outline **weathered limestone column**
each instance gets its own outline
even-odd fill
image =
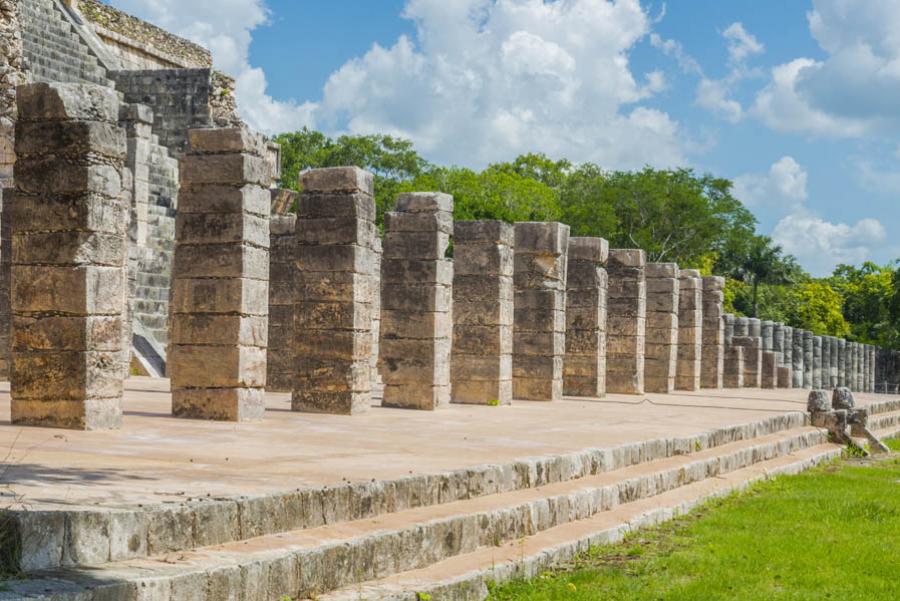
[[[605,267],[609,255],[608,242],[603,238],[571,237],[569,241],[566,302],[566,352],[564,362],[564,395],[572,396],[604,397],[606,392],[606,336],[608,277]]]
[[[294,261],[296,245],[296,215],[272,215],[270,222],[269,308],[266,389],[270,391],[289,392],[293,390],[294,369],[293,344],[294,339],[293,322],[295,295],[295,276]]]
[[[373,258],[371,268],[371,291],[372,309],[371,334],[370,377],[373,397],[382,398],[384,386],[380,371],[380,335],[381,313],[381,291],[383,246],[381,238],[376,231],[373,240]]]
[[[748,318],[747,322],[748,324],[748,335],[752,337],[756,337],[760,338],[760,346],[763,343],[762,338],[762,321],[757,318]]]
[[[10,342],[11,320],[10,292],[11,260],[12,243],[11,238],[11,225],[12,209],[14,201],[14,189],[0,187],[0,380],[8,380],[11,372]]]
[[[730,345],[726,347],[723,378],[725,388],[740,388],[744,387],[744,346],[739,346]]]
[[[859,392],[860,390],[860,377],[861,373],[860,366],[860,359],[859,344],[855,342],[852,345],[852,361],[851,384],[852,390]]]
[[[681,270],[679,275],[678,324],[678,357],[675,387],[679,390],[695,391],[700,389],[702,372],[703,336],[703,280],[697,270]]]
[[[792,354],[792,378],[793,388],[804,388],[805,357],[804,344],[804,335],[803,330],[794,327],[793,331]]]
[[[762,320],[760,323],[761,330],[762,346],[764,352],[774,351],[774,322],[770,320]]]
[[[803,364],[803,387],[808,389],[813,388],[813,371],[815,366],[814,353],[814,345],[812,332],[803,330],[803,353],[804,357]]]
[[[847,356],[846,347],[847,343],[845,339],[839,337],[838,341],[838,387],[847,387]]]
[[[831,382],[831,342],[832,338],[829,336],[822,336],[822,388],[829,389],[833,389]]]
[[[731,346],[734,334],[735,322],[735,316],[731,314],[725,314],[723,319],[724,325],[724,344],[726,349]]]
[[[778,361],[777,354],[773,351],[765,351],[762,353],[761,372],[761,387],[765,389],[774,389],[778,387]]]
[[[170,342],[168,368],[171,379],[173,414],[179,417],[234,421],[254,420],[263,418],[268,329],[269,231],[270,202],[269,175],[265,160],[266,146],[262,136],[241,128],[197,129],[189,131],[189,150],[180,163],[181,182],[173,270]]]
[[[872,375],[871,370],[872,364],[871,349],[872,349],[871,345],[865,345],[865,392],[872,392]]]
[[[791,326],[784,325],[783,328],[784,335],[783,352],[783,359],[781,365],[789,370],[787,374],[789,385],[783,387],[788,388],[793,388],[793,344],[794,330]]]
[[[823,344],[822,337],[813,335],[813,358],[812,381],[812,388],[817,390],[822,388],[823,362]]]
[[[876,392],[876,373],[877,351],[877,347],[870,346],[869,353],[870,382],[870,386],[869,388],[870,392]]]
[[[451,359],[451,389],[453,402],[477,404],[510,404],[512,399],[513,300],[514,230],[512,225],[499,221],[457,221],[454,225],[453,305],[453,333]]]
[[[126,271],[128,208],[123,201],[121,184],[126,150],[124,131],[118,125],[119,102],[113,90],[97,86],[40,83],[17,87],[18,120],[15,139],[15,199],[11,221],[12,254],[11,271],[11,422],[16,424],[89,430],[118,428],[122,421],[123,372],[121,362],[126,300]]]
[[[743,362],[744,366],[743,377],[743,386],[750,388],[760,388],[762,384],[762,366],[763,354],[761,346],[761,338],[752,336],[735,336],[733,340],[733,346],[743,347]]]
[[[125,125],[127,149],[126,165],[132,171],[131,208],[131,216],[129,237],[132,244],[143,246],[147,244],[150,194],[150,157],[152,128],[154,117],[150,107],[140,104],[123,104],[120,109],[120,123]]]
[[[724,386],[723,376],[724,366],[725,327],[724,318],[724,293],[725,279],[718,276],[707,276],[702,279],[703,284],[702,319],[701,335],[702,341],[701,364],[701,387],[706,388],[718,389]]]
[[[450,358],[453,332],[452,309],[453,261],[445,257],[453,232],[453,197],[447,194],[426,192],[402,194],[397,198],[395,210],[385,214],[385,235],[383,243],[383,269],[381,338],[380,349],[385,384],[383,406],[416,409],[433,410],[450,403]]]
[[[749,318],[740,316],[735,318],[734,325],[733,333],[733,337],[745,337],[750,335]]]
[[[773,341],[772,349],[777,355],[779,367],[784,364],[784,324],[776,322],[773,323],[772,336],[772,343]]]
[[[354,167],[309,170],[302,177],[302,193],[297,214],[295,260],[294,345],[292,410],[321,413],[353,414],[367,411],[371,405],[372,310],[375,292],[372,279],[375,237],[375,209],[372,174]]]
[[[644,270],[646,290],[646,320],[644,362],[644,389],[648,392],[668,393],[674,390],[676,382],[676,371],[681,353],[679,348],[680,338],[679,323],[680,292],[679,269],[676,263],[647,263]],[[690,293],[694,298],[685,302],[692,305],[692,310],[699,311],[699,284],[692,280]],[[699,362],[696,371],[691,364],[692,373],[684,376],[684,380],[690,380],[695,371],[699,384]],[[699,336],[693,338],[699,342]],[[699,358],[698,351],[694,357]],[[698,320],[691,322],[697,324]]]
[[[644,377],[645,365],[646,307],[645,252],[639,249],[617,249],[610,251],[608,266],[609,284],[607,338],[607,391],[612,393],[643,394],[645,386]]]

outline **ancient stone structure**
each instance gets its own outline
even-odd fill
[[[33,84],[17,88],[18,121],[16,128],[15,200],[11,216],[12,260],[11,267],[12,351],[11,418],[13,423],[90,430],[116,428],[121,425],[123,380],[126,373],[122,355],[123,330],[125,326],[126,280],[127,209],[123,201],[121,183],[126,149],[124,131],[117,125],[118,103],[112,90],[66,84]]]
[[[822,369],[821,382],[822,388],[832,389],[835,387],[831,385],[831,344],[832,338],[829,336],[822,336]]]
[[[346,414],[363,412],[371,406],[372,309],[374,296],[372,270],[375,240],[375,205],[373,195],[373,176],[356,167],[311,170],[302,175],[302,193],[296,220],[293,389],[292,407],[295,411]]]
[[[786,325],[783,328],[783,359],[781,365],[789,370],[786,376],[790,385],[782,386],[786,388],[792,388],[793,386],[794,371],[793,366],[794,332],[794,328]]]
[[[181,200],[176,229],[176,243],[173,276],[170,360],[173,414],[183,417],[236,421],[261,419],[263,414],[268,330],[269,230],[270,195],[268,191],[269,173],[265,163],[265,140],[260,136],[242,128],[190,130],[190,151],[181,161]]]
[[[838,380],[837,387],[845,387],[847,380],[847,341],[844,339],[838,339]]]
[[[451,390],[453,402],[479,404],[509,404],[512,400],[513,300],[514,233],[513,226],[501,221],[458,221],[454,225],[453,297],[453,338],[451,358]],[[443,262],[435,265],[446,269]]]
[[[803,337],[803,382],[802,387],[809,389],[813,388],[813,371],[815,366],[814,361],[814,345],[812,332],[804,330],[802,333]]]
[[[813,356],[812,379],[812,389],[822,389],[823,361],[823,341],[821,336],[814,336],[812,337],[813,341]]]
[[[702,309],[702,348],[701,371],[701,387],[706,388],[718,389],[724,386],[723,376],[724,368],[725,333],[724,306],[724,294],[725,278],[717,276],[707,276],[703,278]]]
[[[762,346],[764,352],[774,351],[774,322],[769,320],[762,320],[760,323],[761,330]]]
[[[373,258],[371,266],[372,287],[371,288],[372,310],[371,333],[370,377],[372,388],[372,396],[379,399],[383,397],[383,382],[380,372],[380,355],[381,293],[383,246],[380,236],[376,233],[373,242]]]
[[[606,392],[606,340],[608,277],[605,267],[609,252],[607,240],[600,238],[572,237],[569,241],[566,302],[566,351],[564,361],[564,394],[570,396],[604,397]]]
[[[745,369],[744,362],[744,354],[745,348],[741,346],[730,345],[726,347],[723,376],[723,383],[726,388],[742,388],[744,385],[744,373]]]
[[[762,366],[763,352],[761,346],[761,337],[749,336],[735,336],[733,340],[733,346],[743,347],[743,364],[744,368],[743,375],[743,387],[758,388],[762,386]]]
[[[680,366],[679,296],[679,269],[676,263],[647,263],[644,270],[646,281],[646,321],[644,359],[644,389],[648,392],[668,393],[674,390],[676,382],[676,368]],[[687,304],[692,304],[692,311],[699,310],[699,292],[696,280],[692,278],[690,293],[693,297]],[[685,375],[683,379],[693,381],[695,375],[699,381],[699,364],[690,363],[691,373]],[[684,351],[694,361],[699,353],[689,353]],[[698,341],[695,335],[690,343],[696,345]],[[692,327],[696,327],[697,319],[691,322]]]
[[[724,325],[724,343],[726,348],[731,346],[734,334],[735,316],[731,314],[725,314],[723,319]]]
[[[695,391],[700,389],[702,369],[703,333],[703,280],[697,270],[681,270],[679,275],[680,289],[680,295],[678,301],[678,351],[676,389],[681,390]]]
[[[445,257],[453,232],[453,197],[442,193],[411,193],[398,196],[395,210],[385,214],[385,235],[383,243],[383,274],[380,352],[385,386],[382,405],[392,407],[433,410],[451,401],[450,358],[453,331],[452,306],[453,262]],[[435,275],[429,278],[421,274]]]
[[[762,356],[760,386],[765,389],[774,389],[778,387],[778,367],[777,354],[773,351],[763,351]]]
[[[14,142],[14,132],[17,113],[16,109],[15,88],[20,83],[25,83],[24,74],[22,38],[17,9],[18,0],[0,0],[0,189],[12,186],[13,165],[15,161]]]
[[[762,321],[757,318],[748,318],[747,320],[748,336],[760,338],[760,347],[762,344]]]
[[[749,324],[749,318],[741,316],[735,318],[733,331],[732,336],[746,337],[750,335]]]
[[[565,315],[566,277],[570,226],[555,222],[523,222],[515,224],[513,365],[513,396],[517,399],[543,401],[559,400],[563,393],[563,363],[565,351]]]
[[[294,260],[296,244],[296,215],[272,215],[270,220],[269,291],[267,374],[266,389],[270,391],[289,392],[293,391],[293,367],[294,363],[293,342],[293,308],[296,297],[294,287]]]
[[[645,255],[643,250],[633,249],[610,250],[607,268],[609,279],[607,338],[607,391],[613,393],[640,394],[644,393],[645,341],[647,304],[646,300]]]

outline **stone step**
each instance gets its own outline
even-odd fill
[[[386,578],[315,596],[318,601],[415,601],[425,598],[444,599],[484,599],[488,594],[488,585],[502,583],[518,578],[532,578],[596,546],[619,542],[630,532],[664,522],[686,513],[703,503],[744,489],[754,482],[779,476],[795,474],[840,456],[842,450],[834,445],[824,444],[770,460],[714,478],[691,484],[653,497],[640,500],[577,522],[572,522],[492,548],[483,548],[442,561],[422,569],[399,573]]]
[[[876,415],[881,413],[900,412],[900,398],[888,398],[890,399],[881,400],[866,404],[867,408],[868,407],[870,415]]]
[[[868,419],[868,425],[871,430],[882,430],[894,428],[900,428],[900,411],[887,413],[883,412],[872,414],[871,413]]]
[[[836,444],[794,445],[784,442],[784,448],[772,441],[772,451],[757,455],[749,450],[729,454],[723,446],[720,460],[679,457],[685,464],[677,467],[674,460],[656,473],[648,465],[618,474],[605,474],[607,482],[571,482],[390,514],[383,517],[269,536],[148,559],[117,562],[91,569],[70,569],[32,575],[32,580],[8,589],[19,596],[0,599],[37,599],[26,595],[29,590],[52,591],[54,600],[163,599],[170,601],[236,599],[323,598],[323,593],[339,599],[369,588],[374,593],[352,598],[374,598],[386,581],[366,583],[380,578],[401,580],[417,575],[432,575],[437,585],[409,592],[431,591],[444,583],[435,577],[454,565],[496,566],[496,556],[503,550],[538,556],[557,546],[551,543],[575,536],[576,540],[596,540],[598,534],[614,529],[620,534],[649,512],[661,518],[774,473],[794,472],[841,453]],[[811,442],[813,433],[804,428],[803,441]],[[502,564],[511,559],[504,554]]]
[[[301,489],[255,497],[212,499],[187,499],[185,503],[126,509],[69,507],[66,512],[13,512],[21,540],[21,566],[28,571],[65,565],[90,566],[223,544],[269,537],[266,545],[280,545],[289,535],[306,541],[332,537],[345,532],[382,531],[389,526],[420,528],[419,524],[457,523],[461,516],[480,517],[473,531],[508,536],[510,516],[518,516],[518,530],[535,517],[566,520],[572,507],[599,511],[619,499],[641,496],[734,469],[823,441],[825,435],[817,429],[802,426],[804,414],[790,413],[738,427],[718,430],[689,439],[648,441],[606,449],[590,449],[574,454],[531,458],[504,465],[488,465],[444,474],[413,476],[394,481],[352,483],[324,489]]]

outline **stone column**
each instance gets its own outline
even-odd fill
[[[809,331],[803,330],[803,352],[804,358],[803,387],[808,389],[813,388],[813,371],[815,366],[813,334]]]
[[[823,344],[822,337],[813,335],[813,358],[812,381],[812,388],[817,390],[822,388],[822,383],[823,367],[824,363],[823,359]]]
[[[371,405],[372,314],[375,294],[372,275],[376,232],[372,174],[354,167],[309,170],[302,177],[302,194],[297,212],[295,262],[294,350],[292,410],[321,413],[352,414],[367,411]]]
[[[791,326],[783,325],[784,338],[782,366],[788,369],[786,375],[789,385],[782,387],[789,388],[793,388],[793,346],[794,330]]]
[[[513,302],[514,229],[512,225],[499,221],[458,221],[454,225],[453,333],[451,359],[451,386],[453,402],[477,404],[509,404],[512,400]]]
[[[870,392],[876,392],[876,365],[877,347],[870,346],[869,352],[870,362]]]
[[[700,389],[702,370],[703,336],[703,280],[697,270],[681,270],[679,277],[680,289],[678,303],[678,357],[676,383],[676,389],[681,390],[695,391]]]
[[[773,341],[772,350],[777,354],[778,364],[780,366],[784,365],[784,326],[782,323],[774,322],[772,328],[772,343]]]
[[[619,249],[610,251],[608,266],[609,284],[607,338],[607,391],[612,393],[643,394],[644,390],[646,315],[645,253],[641,249]]]
[[[294,283],[295,277],[294,261],[296,244],[296,215],[272,215],[270,222],[269,306],[266,390],[289,393],[293,388],[294,370],[293,343],[294,339],[293,326],[293,309],[296,296]]]
[[[12,249],[11,232],[11,225],[12,209],[14,201],[14,189],[0,187],[0,380],[8,380],[10,375],[10,339],[11,321],[10,288],[11,253]]]
[[[745,367],[744,366],[744,347],[731,345],[726,347],[723,378],[725,388],[741,388],[745,385],[743,380]]]
[[[381,294],[383,243],[377,231],[373,238],[373,258],[371,268],[371,291],[372,309],[371,332],[370,377],[372,393],[373,398],[382,399],[384,385],[380,371],[380,335],[381,313]]]
[[[447,194],[427,192],[402,194],[397,199],[395,210],[385,214],[385,235],[384,239],[381,337],[380,350],[385,384],[383,406],[416,409],[433,410],[450,403],[450,358],[453,332],[452,309],[453,262],[445,256],[453,233],[453,197]]]
[[[725,314],[723,319],[724,325],[724,343],[726,349],[731,346],[734,333],[735,320],[735,316],[731,314]]]
[[[152,129],[154,117],[150,107],[140,104],[123,104],[120,109],[120,123],[125,126],[127,141],[127,153],[126,166],[132,171],[131,214],[129,238],[132,244],[143,246],[147,245],[150,192],[150,149]]]
[[[847,343],[845,339],[839,337],[838,341],[838,386],[843,387],[847,386],[847,356],[846,347]]]
[[[681,353],[679,346],[680,341],[679,322],[679,269],[676,263],[647,263],[644,270],[646,281],[646,320],[644,362],[644,389],[648,392],[668,393],[674,390],[676,379],[676,369]],[[693,296],[692,311],[699,311],[699,283],[691,280],[693,286],[690,292]],[[695,371],[699,382],[699,369],[694,370],[691,364],[692,373],[684,376],[684,380],[689,380]],[[695,352],[694,358],[699,359],[699,352]],[[692,323],[696,326],[700,321],[695,319]],[[699,342],[699,337],[694,336],[695,342]],[[685,349],[685,355],[690,354]]]
[[[871,364],[872,360],[871,355],[871,345],[865,345],[865,356],[866,360],[865,365],[866,368],[865,373],[865,392],[872,392],[872,383]]]
[[[705,388],[717,389],[723,387],[725,331],[724,317],[724,293],[725,279],[718,276],[708,276],[703,278],[702,331],[701,386]]]
[[[122,418],[123,372],[121,362],[126,300],[126,267],[128,210],[123,201],[121,184],[126,150],[124,131],[118,125],[119,102],[113,90],[98,86],[39,83],[17,88],[18,119],[15,141],[16,162],[14,170],[16,190],[11,219],[12,258],[11,267],[11,421],[15,424],[93,430],[121,427]]]
[[[552,401],[561,399],[563,391],[563,364],[565,352],[565,298],[569,226],[555,222],[521,222],[515,224],[514,297],[513,370],[513,398],[523,400]]]
[[[604,397],[606,392],[606,335],[608,279],[605,267],[608,257],[608,242],[601,238],[572,237],[569,242],[566,305],[566,352],[564,362],[564,395],[571,396]]]
[[[822,336],[822,388],[827,389],[831,389],[835,388],[831,384],[831,377],[832,373],[831,368],[831,342],[832,338],[829,336]]]
[[[748,318],[747,322],[748,324],[748,336],[761,338],[760,345],[762,345],[762,323],[760,319],[756,318]]]
[[[741,337],[745,337],[750,335],[749,318],[740,316],[735,318],[733,333],[733,337],[736,336]]]
[[[794,327],[793,331],[792,354],[792,378],[793,388],[804,388],[805,357],[804,342],[804,335],[803,330]]]
[[[762,364],[763,354],[761,346],[761,337],[745,336],[735,336],[733,340],[733,345],[743,347],[743,362],[744,366],[743,379],[743,386],[750,388],[760,388],[762,384]]]
[[[762,320],[760,323],[761,329],[762,347],[764,352],[774,351],[774,322],[769,320]]]
[[[189,151],[180,161],[181,182],[173,270],[170,342],[168,368],[171,379],[173,414],[179,417],[234,421],[262,419],[265,408],[264,394],[268,337],[269,221],[270,212],[269,175],[265,160],[266,146],[264,137],[241,128],[189,130]]]
[[[761,387],[765,389],[774,389],[778,387],[778,367],[777,354],[773,351],[765,351],[762,353],[761,372]]]
[[[860,347],[859,343],[854,342],[852,349],[852,371],[851,382],[852,390],[858,392],[861,390],[860,383],[861,378],[860,353]]]

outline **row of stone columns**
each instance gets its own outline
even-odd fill
[[[644,251],[612,249],[600,238],[569,238],[569,227],[559,223],[453,222],[453,198],[441,193],[403,194],[385,218],[383,245],[377,233],[372,175],[353,167],[304,172],[297,215],[272,218],[264,138],[243,129],[192,130],[181,166],[181,186],[172,287],[169,360],[173,411],[176,416],[241,421],[263,416],[265,387],[291,392],[295,411],[353,414],[370,408],[376,371],[384,378],[384,406],[432,410],[450,402],[504,404],[516,399],[550,401],[569,395],[597,397],[609,392],[636,394],[726,386],[775,387],[787,381],[785,369],[803,386],[836,382],[866,391],[874,386],[875,350],[758,320],[722,315],[724,281],[667,263],[646,263]],[[12,218],[12,410],[13,422],[79,428],[111,428],[121,424],[122,383],[127,367],[125,268],[130,197],[124,187],[125,132],[117,125],[118,101],[112,93],[94,87],[36,84],[20,92],[16,177],[18,190]]]

